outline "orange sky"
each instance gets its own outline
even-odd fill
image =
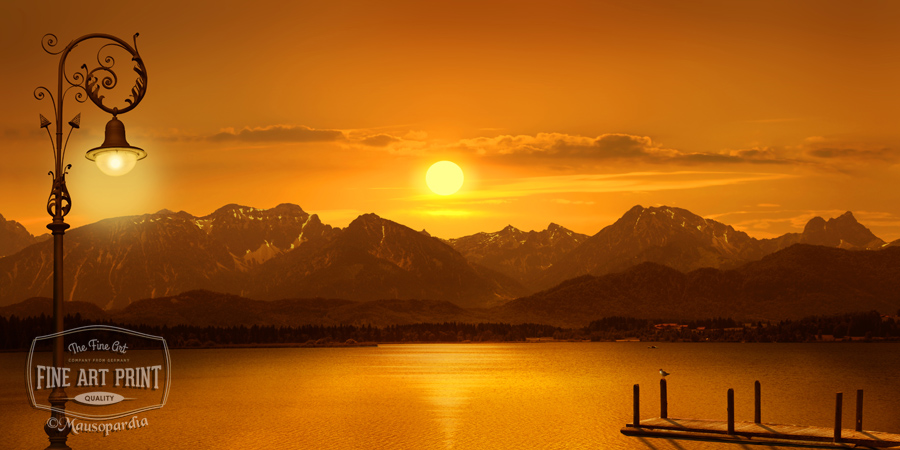
[[[86,33],[107,32],[130,41],[134,31],[149,75],[148,94],[135,111],[122,115],[130,143],[144,148],[149,156],[124,178],[105,177],[82,154],[100,143],[107,116],[93,105],[66,99],[65,120],[81,111],[83,124],[70,141],[67,162],[74,164],[67,181],[74,207],[66,220],[75,227],[107,217],[153,212],[165,208],[204,215],[230,202],[266,209],[285,202],[298,204],[331,225],[343,226],[366,211],[445,238],[504,228],[543,229],[552,221],[582,233],[594,234],[636,204],[677,206],[732,225],[758,238],[799,230],[814,214],[830,218],[850,209],[883,240],[900,237],[900,1],[654,1],[530,2],[516,1],[219,2],[153,1],[138,7],[122,2],[3,2],[0,7],[0,153],[0,214],[43,234],[53,158],[37,114],[52,115],[52,105],[31,95],[39,84],[55,88],[58,59],[41,51],[41,35],[54,32],[64,44]],[[460,192],[446,198],[429,193],[423,176],[431,163],[446,159],[460,164],[468,179]],[[121,60],[123,82],[131,86],[129,61]],[[89,59],[74,60],[72,70]]]

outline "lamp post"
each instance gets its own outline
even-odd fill
[[[34,90],[35,99],[41,100],[48,96],[53,104],[56,129],[55,140],[49,129],[51,122],[40,114],[41,128],[46,129],[51,141],[54,157],[54,170],[49,173],[53,179],[51,192],[46,207],[53,221],[46,226],[52,233],[54,245],[53,314],[55,333],[64,331],[63,314],[63,235],[70,226],[63,220],[71,208],[71,198],[66,186],[65,175],[72,166],[64,164],[66,145],[73,129],[80,128],[80,113],[67,123],[71,127],[64,142],[63,137],[63,109],[64,99],[71,89],[75,89],[74,97],[77,102],[82,103],[89,99],[102,110],[113,115],[107,126],[103,144],[87,152],[86,158],[97,162],[103,172],[114,176],[126,174],[139,159],[147,156],[142,149],[129,145],[125,138],[124,125],[116,117],[135,108],[144,97],[147,87],[147,72],[136,46],[137,33],[133,37],[134,47],[118,37],[105,34],[90,34],[77,38],[61,49],[57,49],[58,40],[54,34],[47,34],[42,39],[42,49],[52,55],[59,55],[58,86],[56,96],[46,87],[40,86]],[[103,93],[114,89],[118,83],[118,77],[114,70],[115,58],[107,52],[113,48],[120,48],[131,54],[137,79],[129,97],[124,100],[127,105],[121,108],[105,106]],[[50,442],[48,449],[69,449],[66,443],[67,436],[71,429],[65,415],[65,404],[68,398],[63,387],[55,387],[50,394],[51,416],[44,428]],[[86,62],[73,74],[66,73],[66,60],[72,50],[81,43],[90,40],[106,41],[97,51],[96,66],[91,69]],[[55,338],[53,346],[53,366],[63,368],[64,337],[60,335]],[[51,426],[51,421],[59,426]]]

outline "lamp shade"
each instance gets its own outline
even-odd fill
[[[104,142],[99,146],[88,151],[85,156],[88,160],[95,161],[102,172],[111,176],[120,176],[129,172],[135,165],[137,161],[146,157],[146,153],[143,149],[132,146],[126,140],[124,124],[114,116],[106,125]]]

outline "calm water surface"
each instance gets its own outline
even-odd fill
[[[543,343],[539,344],[444,344],[383,345],[376,348],[182,350],[172,351],[172,386],[166,407],[138,415],[148,419],[149,427],[103,435],[93,434],[70,435],[69,445],[76,449],[154,448],[165,449],[223,448],[228,449],[626,449],[634,450],[737,449],[735,445],[661,439],[642,439],[622,436],[618,430],[632,418],[632,384],[641,384],[643,418],[659,415],[659,367],[668,371],[669,417],[726,419],[726,389],[735,388],[737,420],[753,421],[753,384],[759,379],[763,390],[763,422],[832,426],[835,392],[844,392],[844,427],[852,427],[855,416],[855,390],[865,389],[865,429],[900,433],[900,345],[883,344],[656,344],[659,349],[647,349],[648,343]],[[25,354],[0,354],[0,449],[40,449],[48,444],[41,427],[49,414],[31,409],[24,389]]]

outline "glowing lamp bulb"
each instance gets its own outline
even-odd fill
[[[96,155],[95,161],[99,169],[105,174],[111,176],[120,176],[129,172],[135,167],[137,160],[137,155],[129,151],[123,151],[111,150]]]
[[[105,139],[102,145],[87,152],[86,158],[96,162],[102,172],[111,176],[122,176],[133,169],[137,161],[146,157],[146,152],[138,147],[132,146],[126,141],[124,124],[115,117],[107,123]]]

